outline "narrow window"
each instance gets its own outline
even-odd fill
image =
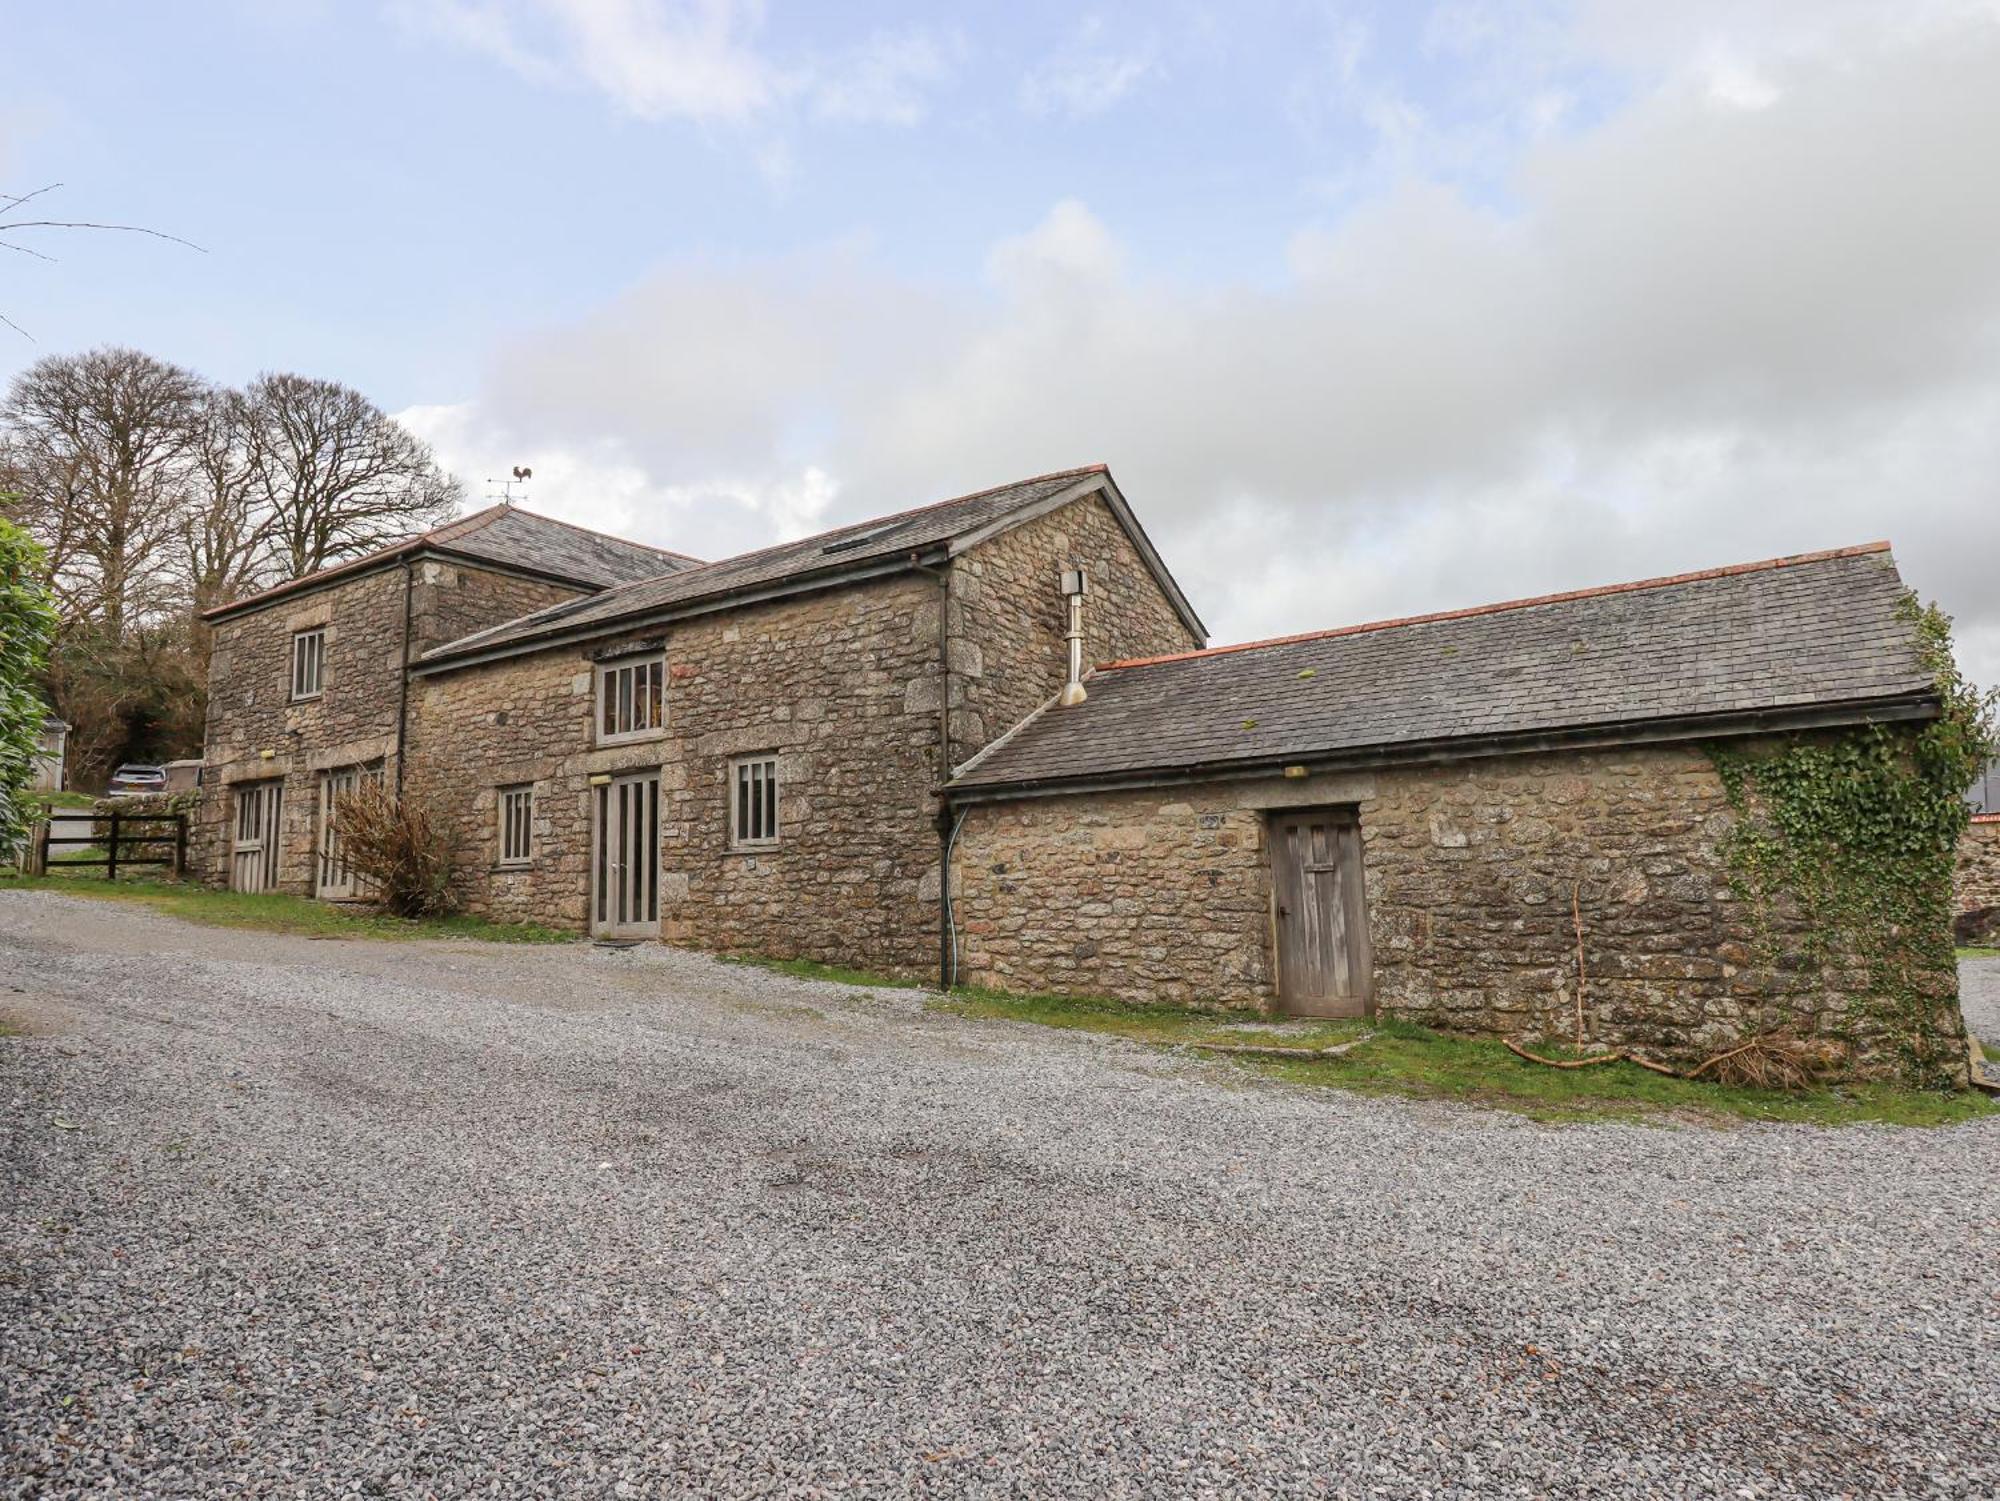
[[[664,682],[665,678],[664,658],[654,657],[602,665],[597,672],[599,741],[608,742],[650,734],[662,728],[665,722]]]
[[[323,690],[325,639],[324,627],[296,633],[293,637],[291,695],[292,700],[308,699],[319,696]]]
[[[733,848],[752,848],[774,846],[779,840],[778,802],[778,763],[774,756],[764,755],[742,759],[732,763],[730,807],[730,843]]]
[[[503,865],[520,865],[529,863],[532,857],[533,790],[531,785],[501,788],[498,801],[499,817],[499,863]]]

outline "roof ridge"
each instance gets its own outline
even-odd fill
[[[511,511],[544,522],[622,545],[681,560],[694,565],[705,566],[705,561],[690,555],[583,525],[526,507],[503,501],[487,509]]]
[[[1381,620],[1203,649],[1097,663],[1100,670],[1122,669],[1217,656],[1423,624],[1449,621],[1577,600],[1650,590],[1850,557],[1889,552],[1891,545],[1886,539],[1872,542],[1608,585],[1603,585],[1456,609]]]
[[[672,575],[677,579],[687,579],[704,572],[813,542],[845,531],[897,522],[954,504],[973,500],[1005,490],[1056,479],[1108,472],[1108,464],[1097,463],[1011,481],[881,516],[866,518],[795,538],[700,563]],[[589,597],[594,604],[658,580],[637,578],[610,586]],[[579,602],[568,601],[502,624],[509,627],[533,620],[539,615]],[[441,651],[461,643],[455,640],[432,650]],[[503,627],[497,626],[488,629],[496,632]],[[474,640],[472,635],[459,640]]]
[[[763,553],[799,546],[854,529],[884,526],[926,513],[1008,490],[1056,479],[1076,477],[1096,473],[1108,473],[1108,465],[1100,462],[1013,480],[890,513],[866,518],[832,527],[819,532],[716,560],[712,566],[758,556]]]

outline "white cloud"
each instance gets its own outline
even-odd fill
[[[1150,37],[1128,44],[1112,39],[1111,30],[1098,18],[1086,18],[1069,41],[1033,66],[1021,80],[1018,98],[1028,113],[1080,119],[1110,110],[1144,80],[1159,71],[1158,47]]]
[[[489,422],[472,402],[410,407],[394,414],[395,419],[429,444],[442,465],[465,482],[468,510],[481,508],[504,495],[500,482],[517,465],[531,470],[531,478],[510,491],[515,502],[550,516],[710,560],[823,529],[840,487],[823,469],[810,464],[710,473],[691,483],[662,482],[618,440],[531,442]]]
[[[579,86],[596,90],[621,112],[639,119],[747,125],[790,105],[804,104],[824,119],[909,126],[925,117],[927,91],[947,76],[956,50],[925,31],[883,32],[852,48],[788,59],[776,58],[763,42],[764,7],[760,0],[395,0],[392,10],[408,32],[488,56],[538,87]]]
[[[1237,638],[1890,536],[1911,583],[1958,614],[1967,665],[2000,682],[2000,599],[1991,590],[1991,533],[2000,502],[2000,290],[2000,22],[1972,18],[1790,48],[1754,38],[1740,52],[1775,91],[1758,109],[1716,104],[1691,37],[1660,83],[1599,124],[1523,147],[1504,214],[1413,173],[1336,222],[1296,234],[1285,285],[1197,287],[1159,279],[1083,204],[1069,201],[989,254],[985,286],[954,292],[900,281],[851,245],[745,268],[670,265],[590,318],[511,347],[479,399],[480,419],[518,445],[611,456],[651,478],[663,544],[705,550],[672,527],[718,537],[898,508],[1007,477],[1108,459],[1219,636]]]

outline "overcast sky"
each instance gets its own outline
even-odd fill
[[[707,557],[1075,463],[1108,461],[1220,642],[1889,537],[1909,582],[1954,613],[1967,669],[2000,683],[2000,0],[1491,0],[1431,4],[761,5],[733,0],[266,0],[162,6],[0,0],[9,85],[0,99],[0,190],[66,184],[50,203],[66,216],[134,220],[198,240],[206,254],[126,235],[37,241],[61,259],[0,263],[0,306],[35,342],[0,330],[0,378],[47,352],[129,343],[229,382],[282,368],[351,381],[427,436],[479,497],[510,464],[532,464],[531,506]]]

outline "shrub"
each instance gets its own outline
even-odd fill
[[[28,790],[32,783],[46,709],[38,687],[57,620],[43,576],[46,560],[41,549],[19,527],[0,517],[0,857],[12,851],[26,833],[29,811]]]
[[[459,857],[460,837],[457,824],[440,804],[424,796],[398,793],[381,779],[369,779],[337,802],[334,813],[348,864],[365,882],[374,900],[385,910],[400,917],[413,918],[449,913],[455,906],[453,883]]]

